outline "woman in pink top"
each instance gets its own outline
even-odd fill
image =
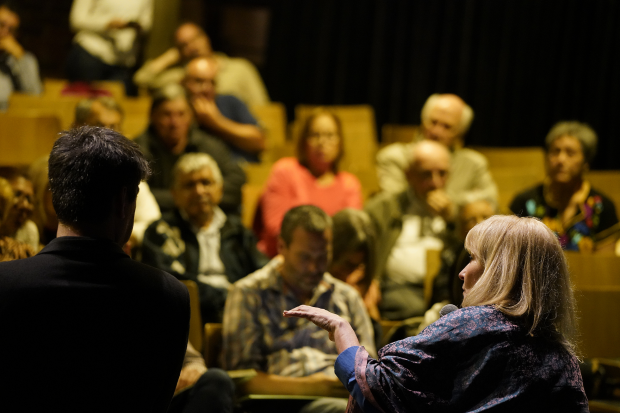
[[[277,255],[277,239],[284,214],[291,208],[299,205],[310,204],[318,206],[330,215],[348,207],[362,209],[362,195],[360,182],[352,173],[338,171],[338,163],[343,154],[342,130],[340,121],[334,114],[319,108],[305,121],[297,146],[297,158],[282,158],[274,164],[263,195],[258,213],[261,214],[262,221],[256,229],[259,236],[259,248],[271,257]]]

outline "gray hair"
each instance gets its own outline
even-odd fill
[[[187,96],[185,90],[181,85],[177,84],[168,84],[154,91],[152,97],[152,102],[150,110],[151,116],[157,108],[162,104],[168,101],[174,100],[178,98],[184,98],[187,102]]]
[[[464,106],[462,110],[459,127],[459,135],[465,135],[469,129],[473,121],[474,117],[474,112],[472,108],[467,104],[463,101]],[[438,94],[432,94],[426,101],[421,111],[421,119],[424,120],[427,116],[429,111],[437,104],[439,100],[443,98],[446,95]]]
[[[189,173],[201,170],[205,168],[209,168],[216,183],[221,186],[223,185],[223,180],[221,172],[215,160],[209,155],[205,153],[189,153],[180,157],[173,169],[173,186],[176,186],[180,175]]]
[[[88,119],[91,113],[93,103],[98,102],[107,109],[115,111],[119,113],[123,119],[124,115],[124,112],[122,108],[114,98],[107,96],[95,98],[88,98],[80,100],[76,105],[75,109],[75,113],[74,126],[85,126]]]
[[[575,138],[580,142],[585,160],[589,165],[593,159],[597,150],[598,138],[595,132],[588,124],[575,121],[561,121],[554,125],[546,136],[545,143],[546,151],[549,151],[551,144],[557,139],[564,136],[570,136]]]
[[[294,230],[298,227],[302,228],[306,231],[314,233],[322,233],[332,228],[332,218],[320,208],[313,205],[301,205],[303,206],[294,207],[287,211],[283,219],[281,226],[280,236],[287,246],[291,244]]]

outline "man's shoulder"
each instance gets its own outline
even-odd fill
[[[234,283],[235,288],[245,291],[259,291],[267,289],[274,286],[278,281],[277,267],[282,263],[282,257],[276,256],[263,267]]]
[[[481,153],[473,149],[469,148],[461,148],[454,151],[453,161],[466,163],[473,164],[486,167],[488,166],[488,161],[486,157]]]
[[[397,142],[388,145],[378,151],[376,156],[377,162],[398,162],[402,163],[407,161],[407,156],[411,151],[414,145],[414,142],[406,143],[401,142]]]
[[[401,198],[405,197],[404,192],[395,193],[383,191],[369,199],[366,204],[365,208],[366,212],[370,213],[374,211],[378,211],[388,207],[397,207]]]

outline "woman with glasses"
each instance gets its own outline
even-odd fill
[[[362,195],[360,181],[352,174],[338,170],[338,164],[343,155],[342,127],[339,119],[334,114],[323,109],[318,109],[305,121],[297,145],[297,157],[283,158],[274,164],[257,212],[260,216],[261,221],[255,230],[259,235],[259,248],[269,256],[275,256],[277,252],[277,239],[284,214],[292,207],[307,204],[318,206],[330,215],[348,207],[362,209]]]

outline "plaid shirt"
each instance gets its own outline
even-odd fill
[[[334,343],[329,340],[328,333],[307,320],[298,318],[283,318],[283,311],[293,308],[301,304],[292,293],[283,291],[283,279],[277,270],[283,259],[277,256],[263,268],[236,282],[229,293],[225,308],[223,324],[223,367],[228,370],[243,369],[254,369],[272,374],[294,377],[306,376],[319,372],[334,375],[333,366],[338,354]],[[325,273],[323,279],[315,291],[309,305],[325,309],[342,317],[351,324],[361,343],[371,355],[376,353],[374,343],[372,325],[361,298],[354,288]]]

